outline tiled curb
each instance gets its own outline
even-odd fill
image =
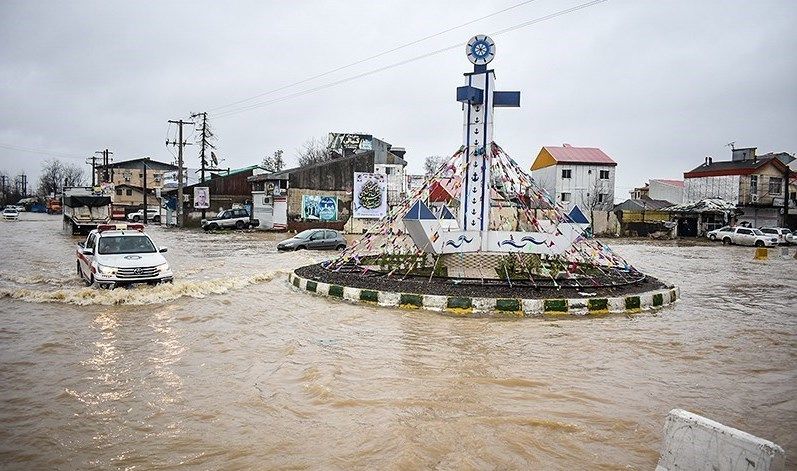
[[[448,315],[470,317],[544,317],[567,316],[597,316],[620,313],[634,313],[663,307],[675,303],[680,296],[680,291],[678,287],[665,288],[622,297],[563,299],[534,299],[490,298],[432,295],[387,292],[334,285],[305,279],[292,272],[289,276],[289,282],[298,289],[320,295],[352,302],[406,309],[422,309],[440,312]]]

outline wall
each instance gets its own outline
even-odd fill
[[[773,204],[773,197],[783,197],[783,173],[772,165],[770,164],[762,167],[755,174],[758,180],[757,187],[757,202],[753,201],[750,185],[751,175],[742,176],[740,179],[739,200],[742,204],[755,204],[768,206]],[[779,178],[781,182],[780,187],[780,192],[776,194],[769,193],[769,185],[771,177]]]
[[[684,203],[692,203],[711,198],[719,198],[735,204],[739,204],[740,182],[740,176],[736,175],[729,175],[727,176],[721,176],[685,178],[684,199]]]
[[[651,199],[660,200],[664,200],[674,204],[679,204],[683,203],[684,195],[684,188],[655,180],[650,180],[648,195]]]
[[[780,471],[785,468],[785,452],[781,447],[771,442],[734,428],[719,423],[681,409],[674,409],[667,415],[659,462],[655,471],[686,470],[690,469],[701,470],[737,470]]]
[[[374,152],[366,152],[349,157],[339,158],[325,163],[292,170],[289,175],[289,188],[302,188],[320,190],[353,191],[353,178],[354,172],[374,172]]]
[[[374,172],[384,174],[386,175],[387,185],[387,191],[388,203],[392,205],[402,201],[407,191],[407,184],[405,176],[404,167],[399,164],[374,164]]]
[[[603,165],[586,165],[558,164],[558,165],[535,171],[539,172],[540,180],[546,179],[546,190],[555,196],[557,202],[562,202],[562,193],[570,193],[570,200],[565,206],[568,212],[576,203],[583,209],[590,207],[592,202],[596,204],[595,209],[608,210],[612,208],[614,204],[615,167]],[[596,192],[605,194],[604,203],[598,205],[592,197]],[[600,170],[609,170],[609,179],[599,179]],[[562,178],[562,170],[571,170],[571,178]],[[555,187],[553,193],[551,193],[549,179],[555,178]],[[553,168],[553,173],[543,171]]]
[[[139,187],[143,187],[143,162],[137,162],[128,168],[118,167],[113,167],[109,168],[110,177],[113,184],[125,184]],[[147,188],[154,188],[162,187],[164,180],[163,175],[171,170],[159,163],[151,161],[147,163]],[[98,177],[100,182],[104,173],[103,169],[97,169]]]
[[[291,187],[288,191],[287,205],[288,219],[289,223],[300,218],[302,211],[302,203],[303,195],[335,196],[338,200],[338,221],[346,221],[349,219],[352,196],[351,192],[341,191],[295,188]],[[310,223],[317,223],[321,224],[321,221],[310,221]]]

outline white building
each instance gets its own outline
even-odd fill
[[[662,179],[651,179],[645,186],[634,188],[630,193],[632,199],[637,199],[648,198],[654,200],[668,201],[674,205],[684,203],[684,187],[685,185],[683,180]]]
[[[565,144],[561,147],[546,146],[541,149],[531,168],[531,175],[539,186],[546,190],[556,202],[563,203],[568,212],[575,205],[586,210],[590,209],[608,211],[613,207],[614,201],[615,176],[616,162],[598,148],[580,148]]]

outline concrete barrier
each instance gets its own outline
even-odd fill
[[[665,425],[664,436],[660,459],[655,471],[696,470],[725,471],[749,470],[762,471],[782,471],[785,466],[785,454],[783,449],[774,443],[681,409],[674,409],[668,414]]]

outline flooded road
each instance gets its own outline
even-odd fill
[[[19,222],[0,222],[0,462],[5,469],[160,469],[183,465],[197,469],[510,469],[653,469],[656,464],[665,415],[671,408],[684,408],[783,445],[791,468],[797,448],[797,260],[774,258],[764,262],[753,261],[753,248],[622,243],[610,245],[639,269],[681,286],[682,301],[657,313],[595,319],[505,320],[447,318],[427,311],[404,311],[346,304],[297,292],[285,282],[290,269],[322,260],[323,253],[275,253],[276,235],[248,233],[217,234],[150,228],[155,241],[165,246],[177,280],[173,285],[104,291],[84,287],[75,272],[74,238],[62,233],[58,216],[22,214]]]

